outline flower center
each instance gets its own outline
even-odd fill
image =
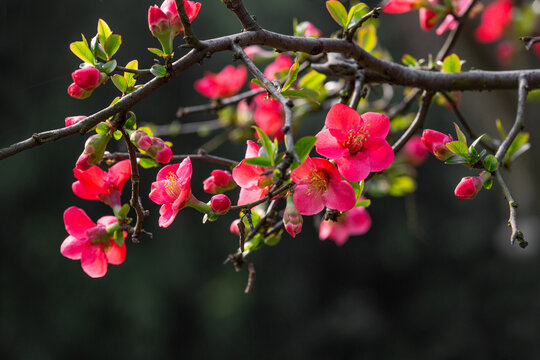
[[[178,179],[176,175],[172,172],[169,172],[164,183],[164,185],[166,192],[170,197],[175,199],[179,197],[181,192],[181,189],[178,183]]]
[[[355,155],[357,153],[362,149],[364,142],[368,139],[370,135],[365,126],[361,126],[360,128],[356,129],[350,129],[346,139],[343,145],[346,148],[348,148],[351,155]]]
[[[105,226],[101,225],[98,224],[98,225],[87,230],[87,235],[89,240],[93,245],[104,244],[108,242],[109,242],[110,238],[109,234],[107,234],[107,230],[106,230]]]
[[[319,170],[320,171],[311,171],[310,179],[310,183],[308,185],[307,193],[310,197],[312,195],[319,196],[327,192],[327,188],[329,179],[327,172]]]

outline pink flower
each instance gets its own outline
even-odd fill
[[[421,140],[425,147],[439,159],[439,160],[444,161],[450,158],[453,154],[446,146],[447,143],[453,141],[452,135],[446,135],[440,132],[433,130],[429,129],[425,129],[422,135]]]
[[[415,135],[409,139],[403,148],[403,157],[405,161],[415,166],[422,164],[426,159],[428,155],[427,149],[423,144],[419,135]]]
[[[480,25],[475,32],[475,37],[478,42],[485,43],[493,42],[499,39],[508,25],[509,25],[512,19],[513,4],[511,0],[499,0],[488,5],[482,15]]]
[[[130,160],[123,160],[114,165],[106,172],[97,166],[93,166],[85,171],[76,168],[73,170],[75,178],[78,180],[72,184],[72,189],[75,195],[83,199],[92,200],[100,200],[118,211],[121,207],[120,195],[124,185],[131,175],[131,169]]]
[[[210,177],[203,181],[203,188],[205,192],[213,194],[218,194],[232,189],[236,187],[236,183],[234,181],[230,172],[216,169],[212,171]]]
[[[231,206],[231,201],[226,195],[222,194],[217,194],[212,197],[210,203],[211,211],[215,213],[216,214],[221,215],[226,214],[229,210]]]
[[[297,168],[292,171],[291,178],[296,185],[294,189],[293,199],[294,203],[300,214],[307,215],[312,215],[317,213],[327,207],[341,211],[346,211],[351,209],[355,203],[355,194],[351,185],[342,179],[337,169],[330,161],[320,158],[313,158],[307,157],[305,161]]]
[[[349,236],[356,235],[361,235],[367,232],[371,226],[371,219],[367,211],[364,207],[356,207],[351,210],[341,215],[336,223],[329,220],[323,220],[320,225],[319,232],[319,237],[321,240],[330,239],[334,241],[338,246],[342,246],[348,240]]]
[[[311,37],[321,37],[322,35],[321,31],[317,28],[311,23],[307,21],[305,21],[296,25],[296,33],[298,36]]]
[[[265,167],[254,165],[246,164],[245,159],[259,156],[259,146],[252,141],[248,140],[247,143],[247,148],[244,160],[232,170],[232,175],[234,180],[241,188],[238,203],[238,205],[244,205],[263,198],[269,190],[269,188],[272,184],[272,175],[270,174],[264,175],[262,174],[271,170]]]
[[[141,130],[136,130],[132,132],[130,136],[130,140],[135,146],[144,151],[147,151],[153,144],[152,138],[145,132]]]
[[[430,9],[423,7],[419,9],[419,16],[420,26],[423,30],[428,31],[432,29],[436,24],[439,18],[440,14]],[[438,4],[438,0],[428,0],[429,3],[436,5]]]
[[[156,137],[152,137],[152,146],[146,151],[152,158],[158,162],[165,164],[165,163],[169,163],[173,155],[173,153],[169,146],[161,139]]]
[[[217,74],[206,72],[204,78],[195,81],[194,88],[203,96],[214,99],[217,98],[227,98],[237,93],[243,86],[247,78],[247,69],[242,64],[236,68],[231,65],[227,65],[221,72]]]
[[[256,108],[254,114],[254,121],[260,129],[272,139],[277,138],[278,141],[282,141],[284,137],[282,129],[284,125],[285,117],[282,105],[277,99],[270,99],[264,100],[264,95],[262,94],[255,97]]]
[[[81,266],[85,273],[94,278],[103,277],[107,271],[107,264],[119,265],[124,262],[126,254],[126,249],[125,242],[120,248],[113,239],[114,232],[121,230],[117,219],[113,216],[107,216],[100,218],[96,224],[92,221],[82,209],[73,206],[67,209],[64,213],[64,219],[65,227],[69,235],[62,243],[60,251],[67,258],[75,260],[81,260]],[[124,231],[124,238],[128,234]]]
[[[436,35],[440,35],[449,30],[452,30],[457,27],[457,20],[452,14],[448,14],[436,30]],[[469,7],[473,0],[454,0],[452,2],[455,14],[459,16],[464,15],[466,9]]]
[[[236,219],[230,224],[230,228],[229,229],[232,234],[236,235],[240,235],[240,231],[238,227],[238,223],[242,222],[241,221],[241,219]]]
[[[65,120],[65,127],[71,126],[76,124],[81,121],[87,118],[87,116],[72,116],[70,117],[66,117]]]
[[[346,105],[337,103],[333,106],[327,115],[325,123],[326,129],[321,131],[316,135],[317,139],[315,146],[318,153],[324,156],[335,160],[342,176],[349,181],[356,182],[364,179],[372,172],[377,172],[385,169],[394,161],[394,153],[391,147],[385,139],[389,131],[390,125],[389,119],[385,115],[371,112],[365,113],[361,116],[353,109]]]
[[[381,9],[387,13],[402,13],[406,12],[411,11],[420,7],[423,0],[391,0]]]
[[[72,78],[75,84],[82,89],[89,91],[93,90],[101,84],[102,79],[101,72],[92,66],[88,66],[77,70],[72,73]]]
[[[186,206],[192,197],[191,188],[192,165],[189,156],[181,162],[183,163],[164,166],[158,173],[156,181],[152,183],[151,190],[149,197],[150,199],[161,206],[160,211],[159,226],[164,228],[169,226],[174,220],[179,211]]]
[[[109,135],[96,134],[91,136],[87,139],[83,153],[81,154],[76,163],[76,168],[83,171],[87,170],[91,167],[99,162],[103,156],[108,143],[111,138]]]
[[[176,35],[183,33],[183,28],[181,23],[176,5],[174,0],[165,0],[161,6],[161,10],[168,16],[171,23],[174,31]],[[185,0],[184,5],[185,11],[191,23],[197,16],[201,7],[201,3]]]
[[[472,176],[462,178],[460,182],[456,187],[454,192],[456,197],[463,199],[473,199],[483,187],[483,184],[491,178],[491,173],[483,171],[479,176],[470,177]]]
[[[283,217],[283,222],[285,230],[294,238],[298,234],[300,233],[302,229],[303,219],[301,215],[294,204],[293,197],[288,195],[287,200],[287,205],[284,212]]]
[[[91,95],[92,91],[85,90],[79,87],[76,83],[72,83],[68,88],[67,93],[72,97],[78,99],[83,99],[87,98]]]

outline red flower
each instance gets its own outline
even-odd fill
[[[317,139],[315,146],[318,153],[331,159],[335,159],[342,176],[349,181],[356,182],[364,179],[372,172],[377,172],[385,169],[394,161],[394,153],[391,147],[385,139],[391,126],[389,120],[385,115],[371,112],[365,113],[361,116],[355,110],[344,104],[335,104],[330,110],[325,121],[326,129],[321,131],[316,135]]]
[[[300,233],[302,229],[303,219],[301,215],[294,204],[293,196],[287,196],[287,204],[283,216],[283,222],[285,230],[294,238],[298,234]]]
[[[336,223],[329,220],[323,220],[320,225],[319,232],[319,237],[321,240],[330,239],[334,241],[339,246],[343,245],[351,235],[361,235],[367,232],[371,226],[371,219],[367,211],[364,207],[356,207],[351,210],[341,215]]]
[[[337,169],[330,161],[320,158],[313,158],[307,157],[305,161],[297,168],[292,171],[291,178],[296,185],[294,189],[293,199],[294,203],[300,214],[307,215],[312,215],[321,211],[326,207],[342,211],[350,210],[355,205],[355,193],[351,185],[342,179]]]
[[[100,200],[113,208],[121,208],[120,196],[124,185],[131,175],[131,167],[130,160],[123,160],[112,166],[107,173],[96,165],[85,171],[76,168],[73,170],[75,178],[78,180],[72,184],[72,189],[75,195],[83,199],[92,200]]]
[[[455,16],[449,13],[438,27],[436,31],[436,35],[440,35],[449,30],[452,30],[457,27],[458,24]],[[469,7],[473,0],[454,0],[452,2],[455,14],[461,17],[465,12],[465,10]]]
[[[217,194],[212,197],[210,203],[211,211],[219,215],[222,215],[228,212],[231,206],[231,201],[226,195],[222,194]]]
[[[419,9],[419,18],[420,26],[423,30],[428,31],[432,29],[436,24],[439,18],[439,13],[436,12],[431,9],[430,9],[423,7]],[[438,0],[428,0],[429,3],[436,5],[438,4]]]
[[[149,195],[150,199],[156,203],[161,205],[159,223],[159,227],[168,227],[174,220],[178,212],[188,204],[192,197],[190,184],[192,173],[192,166],[189,156],[181,162],[183,163],[164,166],[158,173],[156,181],[152,183],[151,190]]]
[[[478,42],[485,43],[493,42],[499,39],[502,35],[506,27],[510,24],[512,17],[513,4],[511,0],[498,0],[487,6],[481,17],[481,23],[475,32],[475,37]]]
[[[509,41],[503,41],[497,45],[495,52],[496,52],[496,56],[498,61],[501,65],[507,65],[511,64],[512,61],[516,54],[516,49],[513,43]]]
[[[390,13],[402,13],[406,12],[411,11],[420,7],[422,0],[391,0],[381,9],[385,12]]]
[[[463,199],[473,199],[478,193],[482,188],[485,181],[491,177],[489,173],[485,172],[480,175],[481,176],[477,176],[471,177],[472,176],[462,178],[460,182],[456,187],[454,192],[456,197]]]
[[[72,73],[72,78],[75,84],[82,89],[89,91],[94,89],[99,86],[102,80],[101,72],[92,66],[88,66],[77,70]]]
[[[67,258],[75,260],[81,260],[81,266],[85,273],[94,278],[103,277],[107,271],[107,264],[119,265],[124,262],[126,254],[126,249],[125,242],[121,247],[117,245],[113,238],[114,232],[120,230],[119,224],[117,220],[114,216],[107,216],[100,218],[96,224],[92,221],[82,209],[73,206],[67,209],[64,213],[64,219],[65,227],[69,235],[62,243],[60,251]],[[128,234],[124,231],[124,237]]]
[[[284,125],[285,117],[282,105],[277,99],[270,99],[264,100],[264,95],[260,94],[255,97],[256,108],[254,114],[254,121],[260,129],[272,139],[277,138],[278,141],[283,141],[284,135],[282,129]]]
[[[71,126],[76,124],[81,121],[87,118],[87,116],[72,116],[70,117],[66,117],[65,120],[65,127]]]
[[[452,135],[446,135],[440,132],[433,130],[429,129],[425,129],[422,135],[421,140],[425,147],[439,159],[439,160],[444,161],[454,155],[446,146],[447,143],[453,141]]]
[[[82,154],[79,157],[76,163],[76,168],[83,171],[87,170],[99,162],[103,156],[108,143],[111,138],[109,135],[103,134],[95,134],[90,136],[85,143],[85,147]]]
[[[79,87],[76,83],[72,83],[68,88],[67,93],[72,97],[78,99],[83,99],[87,98],[91,95],[92,91],[85,90]]]
[[[213,194],[223,193],[236,187],[236,183],[234,181],[230,172],[216,169],[211,172],[211,176],[203,181],[203,188],[205,192]]]
[[[227,65],[221,72],[217,74],[206,72],[204,78],[195,81],[194,86],[195,90],[199,92],[203,96],[214,99],[217,98],[227,98],[237,93],[243,86],[247,78],[247,69],[242,64],[236,68],[231,65]]]
[[[307,21],[303,21],[305,22],[298,23],[296,26],[296,32],[298,36],[311,37],[321,37],[322,35],[321,31],[317,28],[311,23]]]
[[[270,185],[272,185],[272,174],[263,175],[263,173],[267,172],[271,169],[265,167],[254,165],[246,164],[245,159],[233,169],[232,174],[234,180],[241,188],[238,203],[238,205],[244,205],[263,198],[269,190]],[[245,156],[246,159],[259,156],[259,146],[252,141],[248,140],[247,143],[247,148]]]

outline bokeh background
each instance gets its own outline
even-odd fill
[[[459,179],[470,174],[466,168],[444,165],[432,157],[418,169],[418,191],[408,198],[378,198],[369,209],[374,225],[367,235],[351,238],[344,247],[319,241],[314,223],[306,218],[302,234],[293,239],[285,235],[279,245],[253,253],[258,278],[251,294],[242,293],[248,276],[221,262],[237,247],[237,239],[228,233],[230,214],[224,220],[202,226],[198,213],[185,209],[168,229],[157,228],[158,207],[145,197],[144,204],[152,213],[144,225],[155,237],[142,239],[142,244],[128,244],[128,255],[123,266],[110,266],[106,278],[92,279],[84,274],[78,262],[65,259],[58,250],[66,235],[62,219],[63,210],[72,205],[83,207],[94,221],[109,211],[104,204],[79,199],[71,193],[72,169],[86,138],[76,136],[26,151],[1,162],[0,249],[0,356],[4,359],[176,358],[195,359],[494,359],[537,358],[540,354],[540,237],[538,176],[540,132],[539,104],[529,103],[525,112],[533,148],[513,165],[507,179],[520,206],[518,220],[530,245],[525,251],[509,244],[508,207],[496,184],[491,191],[482,191],[475,201],[458,200],[452,192]],[[79,40],[81,32],[91,39],[100,16],[124,39],[117,57],[121,65],[135,58],[146,68],[153,63],[153,56],[144,49],[158,45],[147,29],[147,9],[153,1],[61,0],[50,2],[3,0],[0,4],[0,43],[2,80],[0,144],[1,148],[41,130],[62,127],[66,116],[90,114],[106,106],[117,93],[111,83],[101,87],[86,101],[75,100],[66,95],[71,73],[80,61],[69,52],[68,43]],[[232,60],[230,54],[219,54],[189,70],[135,108],[139,121],[165,124],[173,120],[177,106],[205,103],[205,99],[193,91],[192,84],[206,70],[217,71]],[[263,28],[291,34],[293,18],[311,21],[327,35],[337,29],[321,0],[244,1]],[[380,16],[379,40],[398,62],[404,52],[419,58],[436,53],[445,38],[419,30],[417,13]],[[516,93],[500,91],[463,94],[462,110],[476,131],[496,135],[495,119],[500,118],[509,129],[515,115]],[[219,0],[206,0],[193,28],[202,39],[238,32],[241,25]],[[469,25],[455,49],[468,68],[501,69],[494,57],[494,46],[476,44],[471,35],[478,18]],[[433,106],[425,126],[450,133],[455,116],[444,107]],[[173,139],[175,153],[191,153],[208,140],[191,135]],[[193,190],[203,198],[201,181],[210,173],[211,165],[194,163]],[[523,50],[511,68],[537,68],[540,61]],[[240,160],[245,148],[242,143],[218,148],[215,153]],[[324,113],[307,118],[299,132],[312,133],[323,123]],[[143,171],[143,190],[147,193],[157,170]],[[186,120],[211,119],[212,114]]]

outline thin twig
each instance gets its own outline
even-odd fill
[[[253,262],[248,262],[248,271],[249,273],[248,277],[248,281],[246,287],[244,291],[246,294],[250,292],[252,289],[253,288],[256,276],[256,273],[255,268]]]
[[[180,21],[182,25],[184,33],[184,39],[187,45],[194,48],[198,50],[202,50],[207,46],[197,38],[193,31],[191,27],[191,23],[187,14],[184,3],[184,0],[175,0],[175,4],[178,12]]]
[[[425,91],[422,98],[422,102],[418,111],[416,117],[406,131],[402,135],[394,144],[392,147],[394,153],[397,153],[417,130],[423,127],[423,124],[429,108],[431,103],[432,98],[434,94],[432,91]]]
[[[269,199],[286,191],[291,188],[294,184],[295,183],[290,183],[286,185],[285,185],[274,191],[269,191],[267,196],[264,197],[256,201],[247,204],[231,206],[230,210],[228,211],[234,211],[246,209],[250,209],[258,205],[263,203]]]
[[[230,125],[224,125],[220,119],[216,119],[212,120],[203,121],[184,123],[180,123],[176,120],[174,120],[168,125],[151,125],[153,135],[158,137],[165,136],[173,136],[206,132],[207,132],[221,129]]]
[[[403,99],[400,103],[395,105],[387,111],[387,116],[390,120],[406,111],[411,104],[417,97],[421,92],[423,90],[419,89],[415,89],[415,90]]]
[[[170,163],[178,163],[184,160],[185,158],[190,157],[191,160],[203,161],[227,166],[231,167],[236,166],[238,162],[228,159],[212,155],[204,154],[189,154],[187,155],[174,155],[171,159]],[[107,153],[102,157],[102,162],[116,162],[130,158],[129,153],[116,152],[114,153]],[[137,158],[152,158],[147,154],[136,153],[135,156]]]
[[[218,101],[213,101],[208,104],[199,105],[188,107],[181,107],[177,109],[176,115],[177,119],[187,115],[204,112],[214,112],[223,108],[229,105],[235,104],[245,99],[251,98],[266,91],[266,90],[261,88],[247,91],[228,98],[222,99]]]
[[[466,19],[478,0],[473,0],[465,10],[463,14],[458,17],[454,16],[458,24],[450,33],[446,39],[445,42],[438,53],[436,57],[436,61],[442,61],[449,53],[455,44],[463,28]]]
[[[524,36],[519,38],[522,42],[523,40],[526,50],[530,50],[534,44],[539,43],[540,43],[540,36]]]
[[[363,24],[364,23],[371,18],[375,18],[375,19],[379,17],[381,9],[381,7],[376,7],[369,12],[364,15],[355,25],[345,31],[345,39],[348,41],[352,41],[353,37],[355,33]]]
[[[515,121],[510,131],[507,136],[501,144],[496,152],[495,157],[501,165],[503,160],[511,144],[516,137],[523,128],[524,126],[524,115],[525,105],[527,98],[528,93],[527,86],[527,79],[522,75],[519,80],[518,101],[516,117]]]
[[[132,73],[140,76],[143,75],[151,75],[151,73],[150,69],[136,69],[128,68],[120,66],[116,66],[115,72],[123,72]]]
[[[234,12],[237,17],[242,25],[245,31],[256,31],[260,29],[260,27],[255,20],[247,11],[241,0],[221,0],[226,4],[227,8]]]
[[[363,72],[359,71],[357,79],[355,81],[355,85],[353,94],[352,98],[350,102],[350,107],[356,110],[358,106],[360,100],[364,95],[363,87],[364,85],[365,76]]]
[[[524,236],[522,232],[518,230],[516,219],[517,215],[516,210],[518,207],[518,203],[514,201],[509,189],[500,173],[500,170],[495,172],[499,184],[508,203],[510,215],[509,216],[508,225],[512,231],[510,240],[512,244],[516,241],[521,248],[525,248],[529,243],[524,239]]]

